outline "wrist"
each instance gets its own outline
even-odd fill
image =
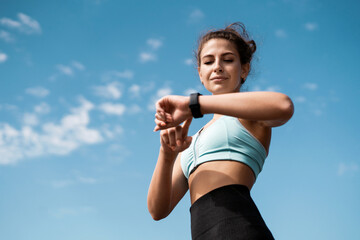
[[[162,146],[160,148],[160,154],[162,154],[167,161],[171,160],[170,161],[175,159],[176,158],[178,153],[171,150],[172,149],[166,150],[167,149]]]
[[[199,93],[191,93],[189,99],[189,105],[188,105],[192,115],[195,118],[199,118],[203,117],[203,113],[202,115],[199,99],[199,97],[202,95]]]

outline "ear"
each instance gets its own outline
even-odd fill
[[[202,73],[201,75],[200,67],[197,68],[200,79],[202,78]]]
[[[245,63],[247,64],[242,64],[241,67],[241,77],[245,79],[247,78],[250,68],[250,63]]]

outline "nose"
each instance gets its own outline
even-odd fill
[[[217,61],[215,61],[214,66],[214,72],[217,72],[215,73],[219,72],[223,72],[223,68],[219,60]]]

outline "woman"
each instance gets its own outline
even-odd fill
[[[250,191],[256,179],[262,168],[269,149],[272,128],[282,125],[288,121],[293,114],[293,104],[289,97],[281,93],[269,92],[240,92],[240,88],[245,81],[249,73],[252,56],[256,49],[256,43],[248,38],[244,25],[235,23],[223,29],[209,32],[200,39],[197,55],[198,71],[201,82],[212,95],[203,96],[199,94],[193,94],[189,97],[183,96],[167,96],[159,100],[156,105],[155,121],[156,125],[154,131],[161,130],[160,135],[161,146],[158,159],[150,185],[148,195],[148,208],[150,213],[156,221],[166,217],[174,208],[183,196],[189,190],[192,205],[190,209],[191,215],[191,233],[193,239],[274,239],[261,216],[250,195]],[[204,114],[214,114],[212,119],[192,137],[187,136],[192,117],[200,117]]]

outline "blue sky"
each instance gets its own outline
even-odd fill
[[[8,240],[112,239],[190,239],[189,195],[185,197],[169,217],[159,222],[153,221],[147,211],[146,202],[147,190],[159,149],[159,134],[153,132],[154,102],[162,96],[169,94],[185,95],[192,91],[208,94],[201,85],[193,61],[193,54],[199,34],[209,29],[221,27],[236,21],[243,21],[259,46],[244,91],[278,91],[288,94],[295,102],[295,116],[284,126],[274,129],[269,157],[252,191],[253,198],[276,239],[360,239],[360,203],[359,116],[360,74],[358,70],[360,33],[359,3],[355,1],[284,0],[194,1],[125,1],[103,0],[44,1],[0,0],[0,238]],[[212,116],[207,116],[203,119],[193,121],[189,132],[194,133]]]

